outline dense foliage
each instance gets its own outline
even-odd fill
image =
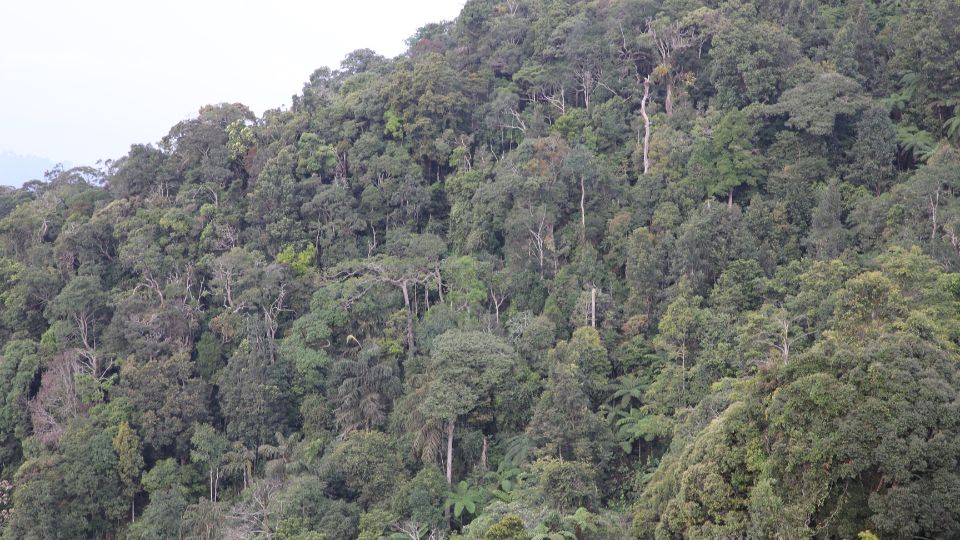
[[[470,0],[454,22],[424,26],[397,60],[357,50],[337,70],[317,69],[290,107],[256,116],[239,103],[205,106],[156,145],[138,145],[103,169],[59,169],[0,198],[0,524],[5,538],[273,538],[277,539],[404,538],[534,539],[593,538],[960,538],[960,3],[950,0]]]

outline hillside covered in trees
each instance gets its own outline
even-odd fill
[[[242,104],[207,105],[155,145],[137,145],[104,169],[55,169],[43,180],[0,192],[0,522],[5,539],[411,539],[952,538],[960,536],[960,3],[950,0],[470,0],[455,21],[424,26],[396,60],[356,50],[336,70],[318,69],[288,107],[256,116]]]

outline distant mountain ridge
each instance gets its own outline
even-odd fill
[[[6,185],[18,187],[27,181],[34,179],[43,179],[45,171],[52,169],[58,162],[47,158],[29,155],[23,155],[8,151],[0,152],[0,185]],[[71,164],[63,162],[64,167],[68,168]]]

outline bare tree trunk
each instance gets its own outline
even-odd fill
[[[937,213],[940,195],[940,186],[938,185],[935,195],[930,195],[928,196],[931,213],[931,241],[935,240],[938,223],[937,222],[938,218]]]
[[[685,342],[681,344],[681,397],[682,401],[681,406],[685,405],[685,386],[686,364],[685,360],[686,355]]]
[[[446,468],[446,477],[449,485],[452,485],[453,459],[453,441],[455,425],[455,420],[451,420],[448,424],[447,429],[447,445]]]
[[[730,189],[728,193],[728,199],[727,203],[728,209],[731,209],[733,204],[733,198],[732,193],[733,195],[733,189]]]
[[[407,281],[403,280],[400,285],[404,299],[407,315],[407,327],[406,329],[407,333],[408,349],[412,351],[414,346],[413,327],[413,316],[411,310],[411,305]]]
[[[372,242],[368,241],[368,257],[372,255],[374,250],[377,248],[377,232],[375,226],[371,223],[372,238]]]
[[[596,287],[592,287],[591,292],[591,326],[596,329],[596,305],[597,291]]]
[[[586,240],[585,209],[585,188],[584,179],[582,175],[580,178],[580,188],[581,194],[580,201],[581,223],[581,240],[584,244]]]
[[[480,459],[481,470],[487,470],[487,461],[488,443],[488,439],[484,434],[482,441],[482,447]]]
[[[589,113],[590,107],[590,90],[588,86],[589,83],[585,80],[583,84],[582,82],[582,87],[584,95],[584,100],[585,108]]]
[[[666,85],[665,111],[668,116],[672,116],[673,108],[672,89],[673,91],[673,81],[672,76],[668,75]]]
[[[650,130],[650,120],[646,109],[646,105],[649,99],[650,87],[651,81],[648,75],[643,82],[644,91],[641,103],[640,111],[644,121],[643,154],[643,174],[647,174],[649,167],[649,152]]]
[[[790,349],[790,342],[789,335],[790,325],[789,321],[785,320],[781,320],[782,332],[781,345],[781,350],[783,357],[785,363],[789,361]]]

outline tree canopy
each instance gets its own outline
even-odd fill
[[[257,115],[241,103],[206,104],[155,144],[139,144],[100,168],[55,169],[19,189],[0,189],[0,524],[3,538],[515,539],[716,538],[960,538],[960,40],[956,0],[609,0],[468,0],[456,20],[423,26],[397,59],[362,50],[311,74],[290,105]]]

